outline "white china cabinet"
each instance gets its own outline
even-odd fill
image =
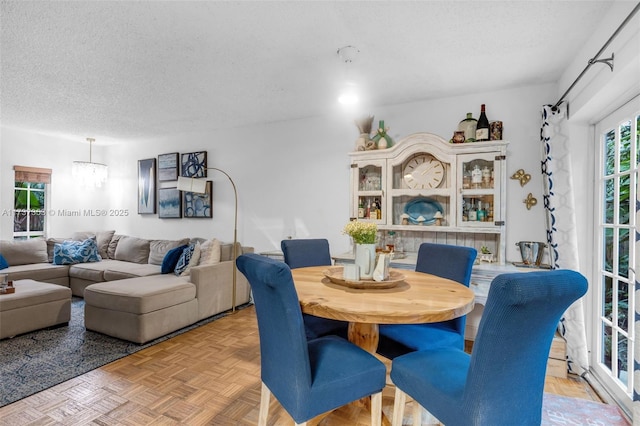
[[[412,257],[422,242],[431,242],[471,246],[477,248],[480,259],[483,247],[488,253],[482,259],[501,265],[505,263],[505,215],[506,153],[508,142],[499,141],[453,144],[436,135],[428,133],[415,133],[404,138],[388,149],[350,152],[351,169],[350,216],[359,220],[376,222],[379,230],[379,246],[393,245],[398,260],[403,256]]]

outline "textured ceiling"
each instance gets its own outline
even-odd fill
[[[284,2],[160,1],[1,1],[0,109],[3,126],[22,128],[83,140],[87,135],[102,140],[130,140],[301,118],[326,114],[337,108],[336,94],[347,77],[356,81],[368,107],[531,84],[555,82],[613,2],[609,1],[426,1],[345,2],[293,1]],[[346,44],[361,50],[348,70],[335,51]]]

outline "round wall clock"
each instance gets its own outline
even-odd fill
[[[407,186],[412,189],[431,189],[439,187],[444,178],[445,172],[444,164],[429,154],[421,154],[413,157],[405,164],[403,171],[403,177]]]

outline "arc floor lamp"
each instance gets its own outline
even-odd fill
[[[205,170],[210,170],[217,171],[225,175],[231,184],[234,192],[234,231],[232,253],[232,312],[235,312],[236,308],[236,274],[237,274],[235,262],[237,255],[237,233],[238,211],[238,198],[237,189],[235,183],[229,174],[225,171],[221,169],[213,167],[209,167]],[[206,192],[206,180],[202,179],[197,179],[190,177],[178,177],[177,190],[202,194]]]

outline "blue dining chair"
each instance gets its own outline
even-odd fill
[[[406,394],[410,396],[446,426],[487,426],[502,425],[537,426],[541,424],[544,383],[549,352],[558,322],[567,308],[587,292],[587,280],[578,272],[566,270],[504,274],[496,277],[492,282],[471,356],[462,349],[451,347],[410,353],[393,359],[390,377],[396,387],[393,426],[401,425]],[[414,410],[414,416],[419,417],[420,410]],[[421,424],[419,418],[414,418],[414,424]]]
[[[286,239],[281,241],[281,248],[284,256],[284,260],[292,269],[304,267],[332,265],[332,260],[330,254],[329,243],[327,239]]]
[[[330,254],[328,239],[288,239],[281,241],[281,248],[284,255],[284,262],[292,269],[313,266],[332,266],[332,260]],[[327,335],[337,335],[346,339],[348,336],[348,323],[343,321],[318,317],[311,315],[303,314],[306,334],[308,339],[311,339]]]
[[[305,334],[301,311],[290,268],[284,263],[256,254],[243,254],[236,261],[239,271],[245,275],[252,289],[259,331],[262,389],[258,425],[267,424],[270,397],[272,393],[297,424],[301,424],[323,413],[368,396],[372,396],[371,403],[372,424],[381,425],[382,390],[385,385],[386,367],[375,356],[338,336],[327,336],[307,341]]]
[[[396,357],[413,351],[446,347],[464,348],[464,340],[466,316],[462,316],[451,320],[436,323],[414,324],[388,324],[379,326],[379,343],[377,352],[387,358],[392,359]],[[419,248],[415,270],[455,281],[468,287],[470,283],[472,268],[478,252],[470,247],[429,243],[422,243]]]

